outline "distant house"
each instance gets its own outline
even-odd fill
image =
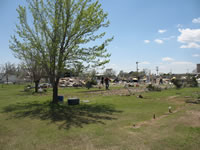
[[[0,83],[3,83],[3,78],[5,74],[1,73],[0,74]]]
[[[15,75],[10,75],[6,76],[0,75],[0,83],[7,83],[5,82],[14,83],[21,82],[24,80],[19,78]]]

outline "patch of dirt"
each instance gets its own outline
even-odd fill
[[[180,96],[174,95],[176,96],[171,96],[166,99],[168,100],[174,99]]]
[[[183,124],[194,127],[200,127],[200,111],[193,111],[189,110],[191,111],[186,111],[186,114],[178,119],[178,121],[182,123]]]
[[[155,117],[155,119],[153,119],[146,121],[140,122],[136,124],[135,125],[134,123],[132,127],[137,129],[138,128],[139,128],[146,125],[152,125],[156,123],[157,121],[170,115],[170,113],[167,113],[163,115],[158,117]],[[173,113],[175,113],[174,111]]]
[[[136,129],[146,125],[155,125],[157,122],[158,121],[170,115],[174,115],[173,114],[178,112],[182,109],[184,108],[182,107],[181,107],[177,108],[177,109],[172,111],[172,113],[166,112],[165,114],[158,117],[156,117],[156,114],[154,119],[154,115],[153,115],[151,120],[140,122],[136,124],[134,124],[133,123],[132,128],[136,128]]]
[[[186,111],[186,114],[183,116],[177,119],[177,122],[181,122],[183,124],[194,127],[200,127],[200,111]],[[165,113],[164,115],[157,117],[154,118],[156,119],[152,119],[147,121],[140,122],[132,125],[133,126],[131,127],[136,129],[146,125],[154,125],[158,122],[157,121],[162,119],[170,115],[172,115],[177,112],[178,112],[182,109],[184,108],[182,107],[180,107],[174,111],[172,112],[174,113]]]
[[[99,90],[93,91],[87,91],[84,93],[96,95],[111,96],[115,95],[122,96],[128,96],[133,95],[137,93],[141,93],[146,91],[146,89],[144,88],[130,88],[128,89],[124,88],[120,88],[122,89],[117,89],[105,90],[101,90],[97,91]]]

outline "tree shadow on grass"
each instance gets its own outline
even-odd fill
[[[12,112],[14,114],[10,117],[13,118],[23,118],[27,117],[44,120],[50,120],[51,123],[56,123],[60,124],[58,125],[60,129],[62,128],[69,129],[72,127],[83,127],[83,125],[88,124],[95,124],[93,123],[105,124],[104,121],[107,120],[115,120],[117,119],[111,116],[115,114],[116,113],[120,113],[123,111],[116,110],[112,105],[102,104],[83,104],[74,106],[70,106],[66,103],[62,104],[58,104],[56,105],[49,102],[39,103],[41,102],[33,101],[35,102],[21,103],[14,104],[4,107],[3,112],[4,113]]]

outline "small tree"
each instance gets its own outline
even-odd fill
[[[9,79],[9,75],[13,75],[16,74],[16,68],[15,64],[10,64],[12,63],[9,62],[5,63],[6,64],[0,66],[0,72],[1,76],[0,74],[0,80],[1,80],[5,77],[6,77],[6,81],[8,85]]]
[[[101,38],[105,36],[105,32],[98,34],[94,34],[103,27],[108,27],[109,23],[106,19],[107,19],[107,13],[104,12],[100,5],[98,1],[93,2],[90,0],[27,0],[30,12],[33,20],[33,24],[29,26],[27,19],[27,12],[25,7],[20,6],[17,10],[19,17],[19,24],[15,27],[18,29],[16,33],[20,39],[20,41],[16,36],[12,36],[10,47],[17,55],[21,51],[29,51],[34,49],[37,53],[38,59],[41,64],[45,69],[50,79],[50,81],[53,87],[53,102],[56,103],[58,102],[58,86],[59,80],[67,64],[72,64],[77,62],[81,62],[88,63],[94,66],[100,66],[105,64],[109,62],[108,57],[111,55],[107,53],[106,47],[111,40],[112,42],[112,38],[107,39],[98,45],[88,46],[94,44],[93,40],[94,41]]]
[[[21,63],[17,65],[17,70],[16,75],[19,79],[24,80],[26,80],[29,76],[30,75],[28,70],[27,69],[27,68],[24,63]]]
[[[103,73],[104,75],[104,76],[112,78],[111,77],[113,78],[116,77],[116,71],[115,71],[112,69],[105,69],[107,70]]]
[[[46,75],[44,68],[43,68],[41,63],[38,60],[37,62],[37,58],[36,58],[32,55],[30,55],[31,58],[30,59],[26,59],[24,62],[24,68],[25,68],[27,72],[30,76],[32,80],[35,84],[35,93],[39,92],[38,91],[40,81],[43,76],[44,78],[44,75]]]
[[[118,75],[117,77],[121,79],[125,79],[129,78],[129,73],[125,72],[122,70],[121,70]]]
[[[195,77],[196,76],[188,75],[186,79],[186,82],[187,86],[192,87],[198,87],[198,83]]]
[[[93,69],[87,73],[86,87],[87,88],[89,89],[93,87],[93,85],[97,85],[96,75],[97,73],[95,69]]]
[[[2,81],[5,75],[5,69],[4,65],[0,65],[0,81],[2,82],[4,81]],[[3,88],[3,85],[2,86]]]
[[[45,69],[43,67],[41,59],[42,59],[41,56],[40,52],[35,48],[32,48],[31,44],[27,44],[23,43],[23,44],[18,42],[19,43],[13,44],[11,44],[10,47],[15,53],[15,57],[19,58],[22,62],[21,67],[23,66],[23,69],[28,73],[35,84],[35,90],[36,94],[38,92],[38,88],[40,80],[45,74]],[[14,41],[16,42],[18,41]]]
[[[172,79],[172,81],[171,82],[175,85],[177,89],[180,89],[183,85],[183,83],[181,79]]]

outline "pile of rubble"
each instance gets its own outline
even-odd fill
[[[82,80],[77,78],[72,78],[64,77],[66,78],[61,78],[59,82],[59,86],[62,87],[81,87],[85,86],[86,83],[84,83],[86,82]]]

